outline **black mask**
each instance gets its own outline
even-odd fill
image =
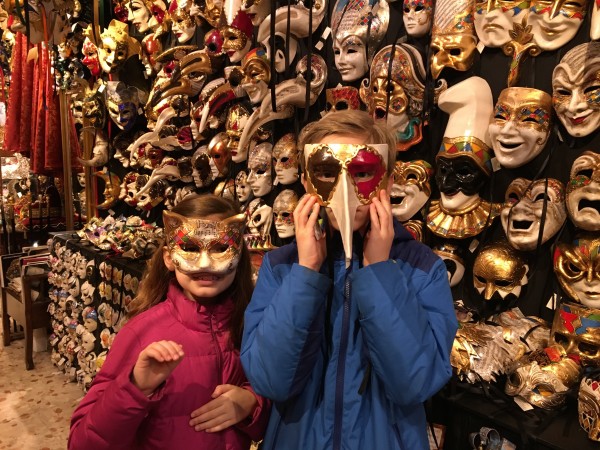
[[[438,157],[436,161],[436,171],[435,178],[440,191],[445,194],[450,195],[460,191],[467,196],[472,196],[480,192],[486,181],[487,177],[485,173],[477,164],[473,159],[468,156],[460,156],[452,158]]]

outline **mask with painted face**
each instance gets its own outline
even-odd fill
[[[247,181],[255,197],[262,197],[269,193],[272,189],[272,144],[265,142],[255,146],[251,151],[248,159],[248,163],[249,175],[248,173]]]
[[[138,116],[138,111],[145,102],[146,96],[144,92],[133,86],[127,86],[125,83],[117,81],[107,81],[105,93],[107,108],[110,116],[114,123],[122,130],[127,131],[131,129],[134,125]]]
[[[570,180],[567,186],[566,203],[568,214],[570,219],[577,227],[587,231],[600,231],[600,155],[590,151],[584,151],[573,163],[570,174]]]
[[[592,366],[595,367],[600,367],[600,310],[595,308],[567,302],[562,302],[555,312],[550,338],[551,345],[555,345],[561,347],[565,354],[581,364],[584,367]]]
[[[533,42],[539,46],[542,50],[549,51],[557,50],[574,38],[578,31],[586,15],[588,0],[531,0],[529,14],[527,21],[528,26],[530,26],[533,37]]]
[[[273,205],[274,224],[279,237],[283,239],[289,238],[294,236],[295,232],[293,213],[298,203],[298,195],[292,190],[287,189],[282,191],[276,198]]]
[[[425,205],[431,194],[430,179],[433,171],[430,165],[424,160],[417,160],[409,162],[396,161],[394,172],[394,183],[391,192],[392,213],[397,220],[404,222],[411,218]]]
[[[261,102],[267,94],[271,77],[270,64],[265,50],[261,47],[250,50],[242,60],[242,67],[243,77],[241,82],[241,86],[245,91],[253,104],[257,104]]]
[[[123,66],[126,60],[136,54],[141,55],[141,46],[139,42],[129,36],[127,24],[114,19],[110,23],[108,28],[100,35],[101,42],[98,46],[98,56],[100,65],[103,71],[108,74],[115,73]]]
[[[521,24],[522,21],[527,19],[529,12],[529,0],[476,0],[474,23],[477,35],[481,43],[487,47],[500,47],[512,40],[510,33],[513,29],[515,23]]]
[[[247,181],[248,176],[247,172],[242,170],[237,174],[235,181],[235,187],[238,201],[242,204],[247,203],[252,197],[252,191]]]
[[[171,29],[179,44],[183,44],[191,40],[195,33],[197,28],[196,24],[190,15],[190,2],[180,0],[176,0],[172,2],[171,1],[168,12],[172,22]]]
[[[403,0],[403,22],[408,35],[412,37],[419,38],[425,36],[431,29],[433,10],[433,0]]]
[[[276,175],[275,184],[289,185],[297,181],[299,177],[298,168],[299,170],[299,153],[297,147],[295,134],[289,133],[278,140],[274,146],[272,154],[274,169]]]

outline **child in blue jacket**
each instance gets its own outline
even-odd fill
[[[457,326],[445,265],[429,248],[415,240],[392,216],[389,196],[395,159],[394,137],[365,112],[347,110],[331,113],[304,129],[298,146],[303,150],[303,183],[307,191],[295,210],[296,241],[271,252],[264,258],[252,300],[246,311],[241,359],[248,378],[257,393],[273,400],[272,414],[262,448],[266,450],[308,449],[312,450],[397,449],[429,449],[423,402],[437,392],[451,377],[449,356]],[[325,234],[320,232],[320,222],[325,222]]]

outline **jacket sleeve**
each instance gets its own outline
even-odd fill
[[[72,415],[68,445],[69,450],[131,449],[135,447],[136,432],[152,405],[161,398],[162,387],[149,398],[130,382],[130,374],[141,350],[139,340],[133,331],[125,327],[118,334],[102,368],[96,376],[90,389]]]
[[[269,400],[255,393],[250,384],[251,383],[244,383],[241,387],[251,392],[256,398],[258,403],[251,416],[247,420],[240,422],[236,425],[237,428],[251,438],[253,441],[258,442],[263,439],[269,419],[270,415],[271,404]]]
[[[403,266],[409,263],[399,260],[390,260],[365,267],[355,272],[352,276],[352,296],[360,311],[360,321],[374,372],[382,382],[387,395],[393,403],[407,405],[423,402],[437,392],[448,380],[452,374],[449,357],[457,327],[457,320],[454,312],[452,296],[447,279],[447,271],[441,259],[437,258],[428,271]]]
[[[274,401],[284,401],[302,391],[319,356],[323,335],[324,311],[330,279],[324,275],[297,264],[277,266],[283,273],[275,273],[268,254],[263,261],[257,283],[250,303],[245,314],[245,322],[241,353],[241,360],[246,374],[256,392]]]

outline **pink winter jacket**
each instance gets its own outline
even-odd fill
[[[189,424],[191,413],[212,399],[211,395],[217,385],[231,384],[243,387],[253,392],[242,369],[238,352],[229,343],[229,319],[234,306],[231,299],[212,306],[202,306],[186,298],[177,284],[171,284],[165,301],[130,320],[118,334],[103,366],[96,376],[90,389],[72,415],[68,448],[89,450],[104,449],[159,449],[232,450],[249,449],[251,440],[259,441],[262,437],[268,421],[270,404],[267,400],[257,395],[258,405],[251,417],[223,431],[215,433],[197,432]],[[148,398],[130,382],[130,375],[140,352],[151,343],[160,340],[172,340],[182,345],[185,356],[163,385]]]

